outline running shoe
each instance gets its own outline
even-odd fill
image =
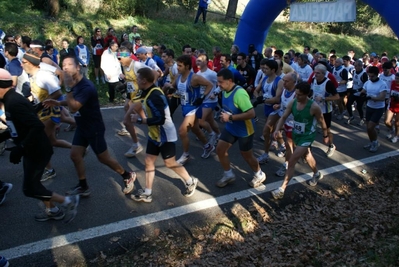
[[[44,210],[43,212],[36,215],[35,216],[35,220],[40,222],[44,222],[50,220],[60,220],[64,219],[65,215],[65,213],[60,209],[59,208],[57,212],[52,212],[48,210]]]
[[[266,175],[263,171],[260,176],[254,176],[254,177],[249,184],[251,187],[255,188],[260,186],[266,179]]]
[[[141,144],[136,144],[138,145],[133,145],[124,155],[124,156],[129,158],[134,157],[143,150],[143,148]]]
[[[71,195],[70,198],[71,202],[66,205],[65,208],[65,212],[64,223],[68,223],[72,221],[76,216],[77,212],[77,208],[79,203],[79,195]]]
[[[124,195],[125,194],[129,194],[134,188],[134,182],[136,178],[136,173],[134,172],[130,172],[130,177],[129,179],[125,179],[124,182],[124,186],[125,186],[123,190]]]
[[[274,151],[278,149],[278,142],[276,141],[272,141],[270,145],[269,151],[270,150],[271,151]]]
[[[398,136],[393,136],[395,137],[392,137],[390,141],[393,143],[397,143],[398,139]]]
[[[282,199],[284,196],[284,190],[280,187],[277,189],[272,191],[271,193],[274,199],[279,200],[277,199]]]
[[[313,175],[311,180],[308,181],[308,184],[311,186],[316,186],[319,180],[320,180],[324,177],[323,176],[320,172],[319,170],[318,172]]]
[[[352,117],[349,117],[345,123],[349,125],[350,125],[353,120],[354,120],[354,116],[350,116]]]
[[[363,146],[364,149],[368,150],[371,148],[372,144],[371,141],[370,143]]]
[[[223,177],[216,182],[216,186],[221,187],[221,188],[226,186],[227,184],[232,183],[235,181],[235,177],[234,173],[230,175],[227,175],[225,172],[223,176]]]
[[[257,158],[258,163],[260,164],[264,164],[268,162],[269,160],[269,155],[266,153],[263,154]]]
[[[365,124],[365,120],[363,119],[361,119],[358,124],[358,126],[363,126]]]
[[[0,205],[5,201],[6,197],[7,194],[12,190],[13,186],[11,183],[3,183],[1,188],[0,189]]]
[[[135,201],[140,202],[144,202],[148,203],[152,202],[152,194],[148,195],[149,194],[145,194],[145,190],[141,189],[140,189],[136,195],[132,195],[131,199],[132,198]]]
[[[215,146],[209,143],[207,144],[208,148],[204,147],[204,150],[202,155],[200,156],[205,159],[209,157],[211,153],[215,150]]]
[[[189,161],[190,157],[190,155],[185,155],[183,154],[177,161],[179,164],[183,166],[184,165]]]
[[[131,134],[124,128],[120,129],[122,130],[117,131],[117,134],[121,136],[127,136]]]
[[[198,179],[196,178],[192,178],[193,181],[192,184],[188,185],[186,183],[186,190],[184,194],[185,197],[190,197],[194,194],[198,183]]]
[[[372,142],[371,146],[369,150],[369,151],[374,153],[375,152],[379,149],[378,148],[380,145],[378,141],[374,141],[376,142]]]
[[[43,182],[48,180],[49,179],[56,177],[56,174],[55,169],[45,169],[45,170],[42,176],[40,181]]]
[[[285,163],[276,171],[275,175],[279,177],[284,177],[286,172],[286,163]]]
[[[277,157],[281,158],[285,157],[286,151],[286,150],[285,146],[279,146],[281,147],[277,150],[276,151],[275,153]]]
[[[0,267],[9,267],[9,262],[5,257],[1,256],[0,257]]]
[[[331,144],[326,152],[326,156],[329,157],[333,156],[334,153],[336,149],[335,145],[332,144],[332,146]]]
[[[82,187],[79,184],[65,193],[68,195],[78,195],[82,197],[88,197],[91,193],[89,187],[84,188]]]

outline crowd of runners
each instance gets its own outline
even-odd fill
[[[211,52],[184,45],[180,51],[174,51],[165,45],[145,46],[135,25],[130,33],[117,38],[113,28],[109,28],[104,38],[100,27],[94,30],[90,46],[85,44],[84,36],[77,37],[75,48],[69,48],[69,40],[62,40],[62,49],[57,50],[51,40],[43,42],[24,36],[3,35],[0,50],[0,97],[2,128],[0,133],[1,151],[10,150],[10,162],[17,164],[23,160],[24,176],[23,191],[26,196],[42,200],[47,208],[35,217],[36,221],[58,220],[71,221],[75,217],[80,197],[87,197],[91,194],[85,171],[84,159],[89,145],[99,161],[121,175],[123,194],[132,194],[133,201],[151,203],[156,159],[160,153],[166,166],[176,172],[185,185],[184,196],[189,197],[194,194],[199,180],[191,176],[184,166],[190,159],[190,130],[203,145],[202,158],[207,159],[213,152],[217,155],[223,172],[215,185],[222,188],[236,180],[231,166],[228,151],[236,141],[243,159],[254,172],[248,184],[253,188],[263,185],[267,176],[259,167],[269,161],[269,150],[284,159],[275,174],[283,179],[282,185],[271,193],[275,199],[283,198],[285,190],[295,171],[295,164],[302,158],[314,173],[309,185],[314,187],[323,176],[318,170],[310,149],[319,130],[326,148],[326,157],[332,157],[336,149],[331,129],[333,119],[344,125],[357,124],[365,128],[368,136],[363,148],[372,153],[377,151],[380,144],[378,140],[380,121],[383,116],[387,131],[386,136],[395,144],[399,137],[399,75],[397,57],[389,59],[387,53],[365,53],[357,59],[353,50],[349,50],[346,55],[338,55],[334,50],[322,52],[305,46],[302,52],[284,51],[269,46],[262,52],[256,50],[254,44],[244,49],[232,44],[230,51],[224,51],[216,45]],[[123,128],[116,133],[131,139],[131,145],[124,154],[127,158],[135,157],[145,149],[145,187],[133,194],[136,173],[125,169],[109,154],[104,136],[105,126],[102,118],[96,85],[107,83],[109,102],[113,102],[118,94],[125,98]],[[63,196],[47,190],[43,183],[57,175],[51,163],[52,147],[68,148],[78,176],[78,184]],[[262,127],[263,153],[256,158],[253,149],[256,127]],[[69,126],[64,129],[75,133],[72,142],[57,138],[60,122]],[[13,184],[0,181],[0,203],[2,205]],[[148,125],[148,138],[140,141],[134,127],[141,124]],[[183,120],[179,126],[174,123],[175,112],[181,106]],[[177,158],[175,142],[179,139],[182,144],[182,154]],[[93,82],[88,76],[90,66],[94,67]],[[266,117],[264,126],[257,123],[259,117]],[[262,112],[255,113],[257,105],[262,105]]]

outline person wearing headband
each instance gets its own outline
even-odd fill
[[[42,201],[46,207],[44,212],[35,216],[35,220],[42,222],[50,220],[64,220],[64,222],[70,222],[75,218],[79,201],[79,195],[63,196],[51,191],[44,187],[40,181],[46,165],[49,161],[53,153],[53,148],[46,134],[43,124],[38,117],[36,112],[29,101],[12,89],[12,79],[10,73],[4,69],[0,69],[0,99],[4,104],[7,117],[8,130],[0,134],[0,142],[12,138],[14,142],[15,146],[10,149],[10,162],[14,164],[19,164],[22,159],[24,172],[23,179],[23,191],[25,196],[38,199]],[[62,209],[55,205],[56,202],[62,205]],[[26,58],[23,58],[23,64],[26,64]]]

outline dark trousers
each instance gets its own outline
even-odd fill
[[[206,21],[207,8],[203,7],[198,7],[198,10],[196,15],[195,22],[193,23],[197,23],[199,18],[202,13],[203,16],[203,23],[207,22]]]
[[[113,102],[115,98],[115,88],[118,83],[119,82],[112,83],[108,82],[108,90],[109,98],[109,102]]]
[[[172,117],[174,113],[180,104],[180,98],[174,97],[173,96],[168,99],[169,100],[169,104],[170,114]]]
[[[356,100],[356,108],[359,114],[360,119],[364,119],[363,105],[364,105],[366,99],[365,98],[365,97],[360,96],[356,96],[352,93],[349,94],[346,106],[348,113],[348,114],[351,118],[353,116],[352,105]]]
[[[23,183],[23,192],[25,196],[34,198],[39,199],[43,201],[49,201],[52,195],[52,191],[45,188],[40,181],[44,172],[45,167],[52,157],[50,153],[44,156],[40,159],[36,159],[34,160],[29,157],[24,156],[23,159],[24,178]]]

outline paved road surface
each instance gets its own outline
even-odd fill
[[[0,208],[1,214],[0,241],[0,254],[10,258],[16,267],[21,264],[32,266],[51,266],[55,260],[59,262],[71,259],[71,255],[91,259],[110,246],[109,237],[122,235],[125,240],[133,240],[156,225],[162,229],[177,227],[189,228],[193,224],[206,222],[208,215],[214,215],[221,211],[222,206],[241,199],[247,200],[251,196],[269,201],[271,196],[268,192],[280,184],[281,179],[273,174],[283,161],[272,153],[270,162],[262,166],[262,170],[267,173],[266,188],[250,189],[247,183],[252,179],[252,172],[240,156],[237,144],[231,149],[230,156],[237,178],[235,183],[222,189],[215,186],[215,181],[221,177],[222,170],[215,154],[207,159],[201,159],[202,147],[192,134],[190,152],[193,158],[186,165],[188,172],[200,180],[196,194],[190,198],[185,198],[182,194],[184,187],[180,179],[170,179],[176,175],[163,166],[162,160],[158,158],[156,178],[153,191],[153,202],[149,204],[135,202],[121,192],[122,178],[97,161],[93,152],[89,152],[86,158],[87,178],[92,193],[90,197],[81,200],[77,216],[73,222],[66,225],[61,222],[52,221],[41,223],[35,221],[33,217],[42,208],[39,201],[25,197],[22,192],[22,166],[10,164],[8,160],[8,152],[0,157],[1,179],[13,183],[14,188]],[[324,154],[325,146],[320,144],[321,135],[319,135],[313,151],[320,169],[330,178],[339,179],[345,175],[359,174],[362,164],[370,164],[379,160],[384,160],[389,156],[398,155],[397,144],[392,144],[380,135],[381,147],[375,155],[362,148],[366,141],[365,127],[353,126],[348,127],[342,122],[333,124],[333,130],[341,132],[335,136],[336,154],[328,160]],[[135,191],[145,185],[144,172],[144,152],[136,158],[128,159],[123,156],[131,144],[130,138],[118,136],[115,131],[121,128],[123,108],[102,109],[107,129],[106,138],[110,152],[126,168],[137,171],[138,178],[135,184]],[[52,161],[58,176],[44,183],[49,189],[62,193],[77,184],[77,177],[67,149],[56,148]],[[255,154],[260,155],[263,144],[258,140],[265,120],[261,119],[258,124],[254,147]],[[298,181],[311,177],[303,174],[310,171],[306,165],[297,164]],[[146,126],[139,126],[138,134],[142,144],[146,144],[145,134]],[[60,132],[59,137],[71,141],[74,132]],[[181,122],[181,114],[178,110],[174,116],[177,124]],[[181,143],[177,142],[177,158],[182,154]]]

